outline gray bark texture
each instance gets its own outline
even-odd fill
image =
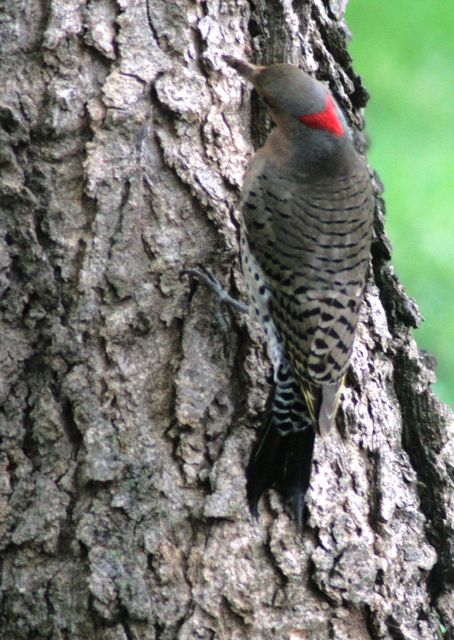
[[[433,362],[416,347],[410,331],[419,321],[418,311],[393,274],[378,181],[373,263],[352,362],[334,434],[317,440],[304,532],[297,531],[288,507],[273,490],[262,500],[260,521],[252,521],[246,504],[244,473],[269,389],[269,367],[258,327],[233,312],[227,334],[215,323],[215,302],[210,291],[179,280],[179,271],[199,263],[211,268],[235,295],[244,296],[237,244],[239,189],[247,162],[269,127],[264,107],[221,58],[223,52],[264,64],[289,60],[330,83],[364,149],[362,110],[368,98],[347,54],[344,0],[149,0],[56,0],[19,0],[5,4],[0,25],[1,58],[0,97],[1,148],[0,281],[1,294],[0,461],[0,638],[8,640],[146,640],[163,639],[404,640],[450,638],[454,616],[453,528],[454,524],[452,417],[431,393]]]

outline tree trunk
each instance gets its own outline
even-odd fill
[[[264,108],[220,57],[224,52],[264,64],[289,60],[328,81],[356,132],[360,131],[367,95],[347,55],[343,0],[230,0],[223,2],[113,0],[8,2],[8,14],[0,27],[2,45],[0,111],[2,141],[0,279],[1,297],[0,471],[2,552],[0,637],[9,640],[287,639],[324,640],[447,638],[453,631],[453,449],[451,413],[432,396],[433,362],[416,348],[411,332],[420,315],[393,275],[378,182],[373,262],[359,332],[334,434],[317,440],[304,532],[297,531],[287,505],[272,491],[262,500],[260,521],[252,521],[246,504],[244,472],[267,396],[269,367],[257,326],[234,314],[227,334],[213,321],[216,303],[208,290],[179,281],[179,270],[202,262],[237,294],[244,295],[237,244],[239,186],[254,145],[261,144],[269,125]]]

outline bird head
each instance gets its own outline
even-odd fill
[[[278,126],[288,130],[293,134],[298,130],[298,126],[303,126],[313,130],[325,131],[328,135],[341,138],[347,134],[348,130],[344,116],[328,90],[322,83],[312,78],[306,73],[294,65],[288,64],[277,64],[269,66],[254,65],[225,54],[223,57],[226,63],[233,68],[243,77],[251,82],[268,107],[272,117]]]

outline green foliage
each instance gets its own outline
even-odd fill
[[[347,12],[347,23],[353,36],[350,49],[356,71],[360,73],[371,96],[366,111],[367,129],[371,139],[369,160],[384,182],[387,207],[387,230],[393,245],[393,264],[408,293],[416,299],[426,320],[416,334],[418,344],[435,355],[438,362],[436,392],[441,399],[454,405],[454,294],[454,37],[454,3],[425,2],[412,0],[385,2],[378,0],[350,0]]]

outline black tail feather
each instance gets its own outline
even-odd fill
[[[313,448],[314,447],[315,433],[311,426],[298,433],[287,436],[288,440],[286,455],[286,462],[283,481],[282,492],[292,500],[293,509],[297,524],[301,529],[302,523],[305,495],[309,486],[311,473]]]
[[[258,442],[249,462],[246,473],[247,483],[247,495],[251,513],[254,517],[258,518],[258,503],[262,494],[276,483],[281,478],[283,470],[285,458],[284,450],[285,441],[274,426],[271,419],[269,419],[263,435]]]
[[[285,379],[281,379],[271,392],[269,400],[263,434],[259,440],[250,460],[247,470],[247,495],[251,513],[254,517],[258,517],[258,503],[262,494],[273,485],[286,498],[291,500],[297,524],[300,528],[302,524],[305,494],[309,486],[315,435],[307,407],[291,374],[287,371]]]

